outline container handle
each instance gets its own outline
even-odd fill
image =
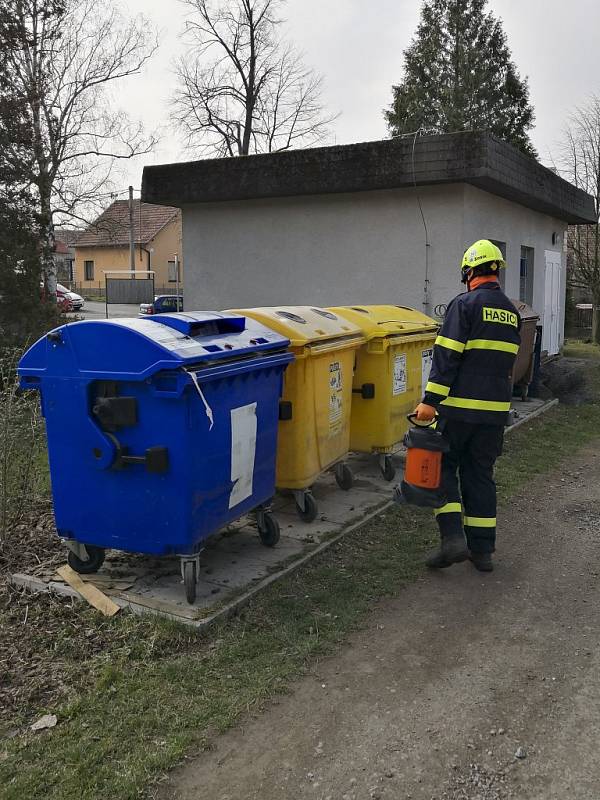
[[[417,421],[417,416],[414,412],[407,415],[407,420],[416,427],[421,428],[431,428],[436,426],[439,418],[437,414],[434,417],[429,423],[421,423]]]
[[[106,437],[112,442],[115,448],[115,457],[111,465],[114,469],[121,469],[126,466],[135,464],[144,465],[147,472],[155,474],[163,474],[167,472],[169,468],[169,462],[168,449],[163,446],[155,446],[147,448],[144,455],[132,455],[128,454],[128,450],[123,446],[114,434],[105,431]]]

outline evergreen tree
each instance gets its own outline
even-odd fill
[[[46,329],[56,320],[56,307],[44,302],[40,286],[42,274],[39,203],[30,179],[34,155],[34,130],[29,103],[15,88],[14,75],[10,68],[10,58],[21,46],[10,3],[0,0],[0,358],[3,349],[13,344],[20,346]]]
[[[533,125],[534,115],[526,79],[521,78],[513,62],[501,21],[485,11],[487,0],[424,0],[420,21],[416,35],[404,54],[404,81],[393,88],[393,105],[384,112],[391,135],[402,135],[422,128],[437,132],[451,132],[465,130],[488,130],[528,154],[536,156],[527,132]]]

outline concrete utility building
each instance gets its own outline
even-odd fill
[[[349,145],[146,167],[143,175],[142,200],[177,207],[183,211],[183,251],[186,268],[185,308],[218,309],[253,305],[389,303],[412,306],[433,315],[443,313],[444,305],[460,290],[459,265],[465,247],[479,238],[493,239],[504,252],[509,264],[504,283],[508,295],[531,304],[541,315],[544,326],[543,349],[555,354],[563,341],[566,276],[565,233],[568,225],[595,222],[592,198],[513,147],[482,131],[419,137],[408,137]]]

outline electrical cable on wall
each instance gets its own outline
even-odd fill
[[[417,183],[416,176],[415,156],[416,142],[418,136],[438,132],[434,129],[428,129],[421,126],[414,133],[410,132],[402,134],[396,134],[391,138],[405,138],[409,136],[413,136],[412,151],[412,157],[413,185],[415,189],[417,200],[425,234],[425,273],[423,291],[423,306],[426,313],[429,313],[430,300],[429,299],[429,251],[430,245],[428,228]]]
[[[413,182],[416,193],[417,201],[423,224],[425,235],[425,272],[423,292],[423,306],[426,313],[429,313],[429,250],[430,244],[427,224],[423,209],[420,195],[416,178],[415,155],[416,142],[418,135],[426,132],[421,126],[414,134],[412,149],[412,160]]]

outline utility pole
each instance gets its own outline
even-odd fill
[[[130,265],[130,269],[132,273],[132,278],[135,268],[134,239],[133,214],[133,187],[129,185],[129,243]]]
[[[180,293],[179,288],[179,260],[177,252],[174,256],[175,261],[176,283],[176,287],[177,305],[177,309],[179,312],[180,308],[179,293]]]

